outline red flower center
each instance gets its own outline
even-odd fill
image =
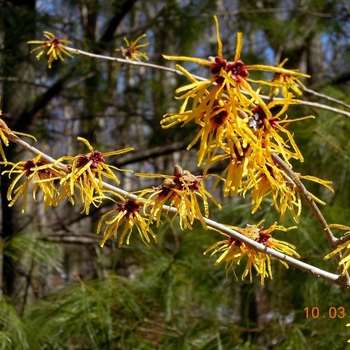
[[[239,247],[242,245],[242,242],[239,240],[231,236],[230,236],[226,243],[230,245],[233,245]]]
[[[211,73],[215,75],[220,73],[221,69],[225,69],[226,71],[227,64],[226,60],[223,60],[223,59],[219,57],[215,57],[215,63],[212,64]]]
[[[83,167],[88,163],[91,161],[91,163],[90,167],[92,170],[97,169],[98,165],[98,164],[103,163],[105,161],[102,153],[96,150],[95,151],[89,154],[85,155],[80,155],[77,161],[77,167],[79,168]]]
[[[228,111],[226,110],[221,110],[220,112],[213,116],[210,120],[212,123],[218,125],[216,126],[220,126],[224,124],[228,118]],[[214,113],[221,107],[214,107],[212,111],[212,113]]]
[[[256,131],[257,130],[264,126],[265,119],[266,120],[267,120],[270,125],[275,129],[279,125],[278,123],[280,119],[281,118],[276,117],[268,119],[264,111],[261,106],[258,106],[251,110],[253,114],[248,123],[249,127]]]
[[[54,38],[51,42],[51,45],[54,45],[56,49],[60,44],[60,40],[58,38]]]
[[[271,237],[271,235],[263,231],[260,231],[259,233],[259,237],[255,240],[259,243],[265,245],[263,246],[268,246],[268,242]]]
[[[31,175],[34,172],[31,169],[36,166],[33,160],[28,160],[24,165],[23,170],[24,168],[25,174],[27,177]]]
[[[128,219],[131,215],[134,216],[135,216],[135,212],[138,212],[140,207],[140,205],[133,200],[127,200],[124,204],[118,203],[117,205],[117,209],[119,212],[124,211],[126,211],[126,216]]]
[[[227,63],[227,61],[219,57],[215,57],[214,61],[211,67],[211,73],[215,76],[220,74],[221,69],[223,69],[238,83],[241,78],[245,79],[249,74],[247,70],[245,69],[245,65],[243,61],[239,60],[235,62],[233,62]],[[217,76],[216,79],[217,84],[219,84],[223,82],[224,78],[219,76]]]
[[[100,163],[104,163],[105,160],[101,152],[100,152],[96,150],[90,154],[88,159],[90,160],[88,161],[92,161],[91,168],[97,168],[98,164]]]
[[[24,164],[23,168],[27,177],[31,175],[33,173],[32,168],[39,166],[46,164],[45,163],[41,161],[39,161],[36,163],[35,164],[33,160],[29,160]],[[46,169],[41,169],[43,170],[39,170],[39,173],[44,174],[48,173]]]
[[[244,78],[248,77],[249,73],[248,72],[244,67],[245,66],[243,61],[239,60],[237,60],[237,61],[233,63],[229,63],[227,67],[227,72],[230,73],[230,74],[234,80],[239,82],[239,77]]]

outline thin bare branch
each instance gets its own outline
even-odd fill
[[[334,102],[343,106],[349,109],[350,109],[350,105],[342,101],[329,96],[315,91],[311,89],[307,88],[304,88],[302,89],[308,93],[321,98],[328,100],[332,102]]]
[[[142,67],[148,67],[154,69],[162,70],[180,75],[185,75],[177,69],[145,62],[135,61],[114,57],[90,53],[85,51],[68,47],[64,47],[68,50],[76,54],[81,54],[89,57],[101,59],[114,61]],[[350,112],[346,111],[320,103],[301,100],[297,100],[301,106],[303,105],[331,111],[337,113],[344,115],[350,118]],[[271,97],[267,95],[259,95],[261,98],[267,100],[271,100]],[[198,80],[202,80],[203,81],[208,79],[195,75],[191,75]],[[278,100],[283,98],[274,98]],[[246,91],[241,91],[244,93]]]
[[[320,223],[326,235],[329,245],[333,248],[335,248],[336,240],[332,232],[328,226],[329,226],[327,222],[318,207],[309,194],[309,193],[295,172],[276,154],[271,154],[274,160],[292,180],[298,188],[300,193],[307,203],[312,210],[316,218]]]

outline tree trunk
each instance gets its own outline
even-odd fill
[[[24,82],[29,79],[34,74],[28,63],[28,50],[26,41],[34,38],[35,32],[35,0],[14,0],[4,2],[3,6],[4,46],[3,55],[2,76],[4,77],[2,102],[3,118],[10,128],[14,127],[20,115],[23,111],[32,94],[30,86]],[[18,221],[14,219],[14,210],[8,206],[6,194],[11,181],[7,176],[2,176],[0,185],[2,218],[2,225],[1,240],[8,242],[15,236],[18,231]],[[7,254],[3,252],[3,272],[1,285],[5,294],[9,296],[13,295],[15,291],[15,267],[13,259],[13,254]],[[8,159],[14,160],[15,152],[11,145],[5,149]],[[29,125],[21,125],[23,131]]]

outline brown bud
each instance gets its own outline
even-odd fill
[[[183,179],[184,177],[185,181],[190,182],[192,182],[196,180],[196,176],[192,174],[187,170],[184,170],[183,173]]]
[[[183,170],[179,165],[175,165],[174,172],[174,176],[182,175],[183,174]]]
[[[173,180],[174,179],[168,178],[166,178],[163,182],[163,186],[170,188],[176,187],[174,186],[176,185]]]

